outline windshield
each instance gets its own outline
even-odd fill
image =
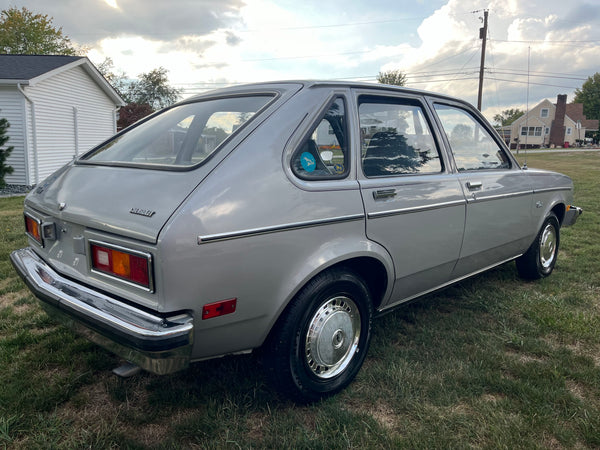
[[[155,166],[170,168],[184,168],[198,165],[208,158],[222,143],[236,132],[242,125],[248,121],[272,99],[273,95],[254,95],[208,100],[180,105],[165,111],[145,122],[116,137],[100,147],[81,157],[80,162],[86,163]]]

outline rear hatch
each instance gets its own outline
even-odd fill
[[[94,149],[48,178],[27,198],[26,205],[38,211],[63,221],[96,230],[153,244],[157,242],[159,233],[169,218],[187,197],[229,152],[242,142],[246,136],[302,86],[295,83],[241,87],[202,96],[184,102],[141,121]]]
[[[143,241],[151,244],[156,243],[160,231],[168,219],[184,200],[208,173],[208,167],[202,167],[190,172],[175,172],[135,168],[82,165],[70,165],[44,182],[27,197],[25,205],[41,213],[69,223],[75,223],[85,227]]]

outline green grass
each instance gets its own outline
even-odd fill
[[[0,447],[14,448],[178,448],[246,448],[250,447],[295,448],[451,448],[600,448],[600,255],[600,153],[528,155],[528,166],[562,171],[575,179],[575,203],[586,210],[574,227],[562,230],[560,258],[552,277],[534,283],[519,280],[513,262],[414,302],[376,321],[370,353],[355,382],[341,394],[315,405],[299,407],[278,396],[263,382],[257,361],[251,356],[226,358],[194,364],[190,370],[164,377],[144,373],[127,380],[116,379],[108,370],[119,364],[118,359],[51,322],[42,312],[8,263],[8,252],[25,244],[22,228],[22,198],[0,199]]]

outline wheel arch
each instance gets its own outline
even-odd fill
[[[556,215],[560,226],[562,226],[563,221],[565,217],[566,211],[566,206],[564,203],[560,202],[556,204],[555,204],[550,211]]]
[[[286,297],[279,310],[274,316],[263,341],[263,345],[269,338],[277,324],[285,314],[290,305],[301,290],[316,277],[323,272],[340,268],[354,272],[365,282],[370,293],[374,311],[376,310],[392,292],[394,275],[394,267],[391,257],[383,247],[373,243],[369,243],[368,248],[348,254],[342,255],[321,265],[314,267],[303,276],[300,282],[296,283],[295,287]]]

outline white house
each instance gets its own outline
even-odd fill
[[[567,95],[557,95],[557,101],[554,105],[547,98],[533,108],[529,112],[513,122],[508,133],[511,148],[516,148],[517,143],[521,148],[559,147],[576,145],[577,140],[584,140],[586,130],[598,130],[598,120],[589,120],[583,113],[583,104],[577,103],[566,104]],[[506,140],[508,126],[504,127],[504,136]]]
[[[6,184],[33,186],[75,157],[116,133],[117,109],[125,104],[119,95],[86,57],[54,55],[0,55],[0,117],[6,118],[10,124],[8,145],[15,148],[6,163],[15,169],[12,174],[5,177]]]

